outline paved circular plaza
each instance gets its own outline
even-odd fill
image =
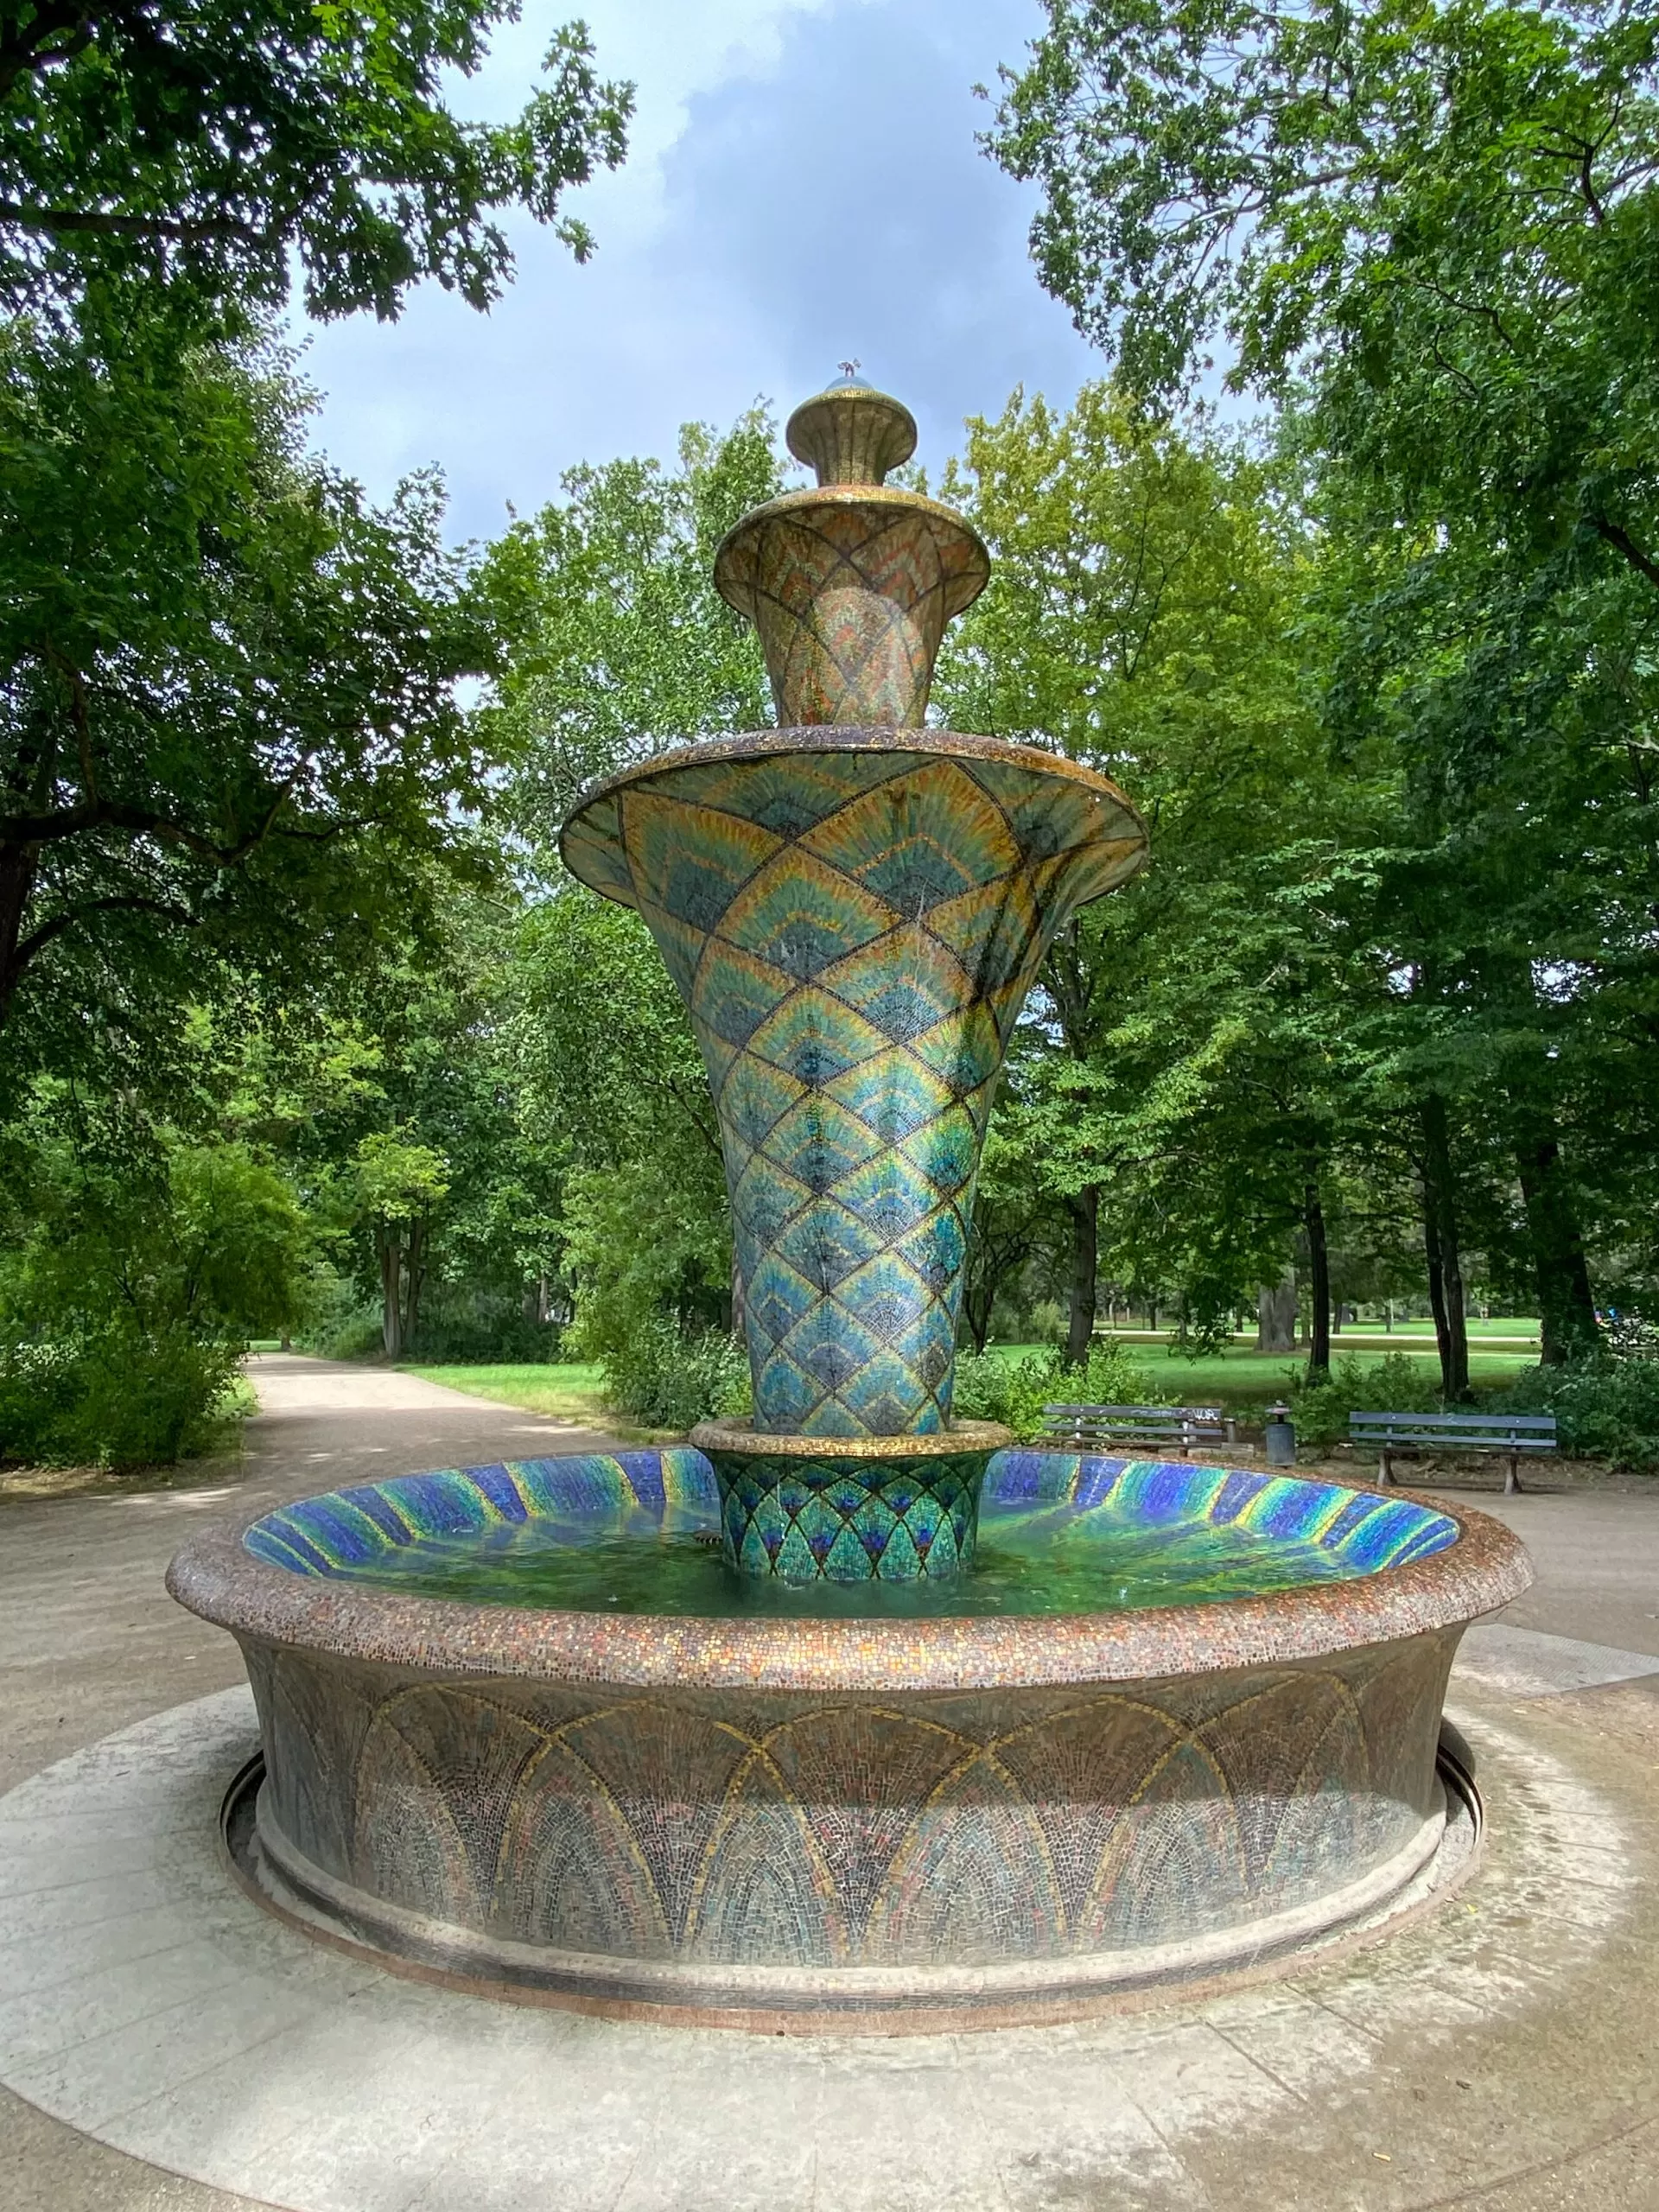
[[[1512,1512],[1541,1570],[1524,1617],[1471,1632],[1451,1708],[1475,1751],[1489,1827],[1471,1878],[1401,1934],[1255,1986],[1062,2027],[947,2037],[797,2039],[646,2027],[474,1999],[320,1948],[265,1915],[235,1886],[219,1852],[218,1804],[257,1738],[231,1644],[158,1601],[150,1583],[176,1540],[204,1516],[353,1478],[531,1446],[548,1424],[410,1382],[295,1362],[266,1369],[248,1466],[235,1484],[137,1497],[78,1497],[6,1505],[0,1519],[6,1794],[0,1806],[0,2207],[223,2212],[251,2202],[309,2212],[644,2212],[644,2209],[1034,2212],[1097,2207],[1569,2208],[1646,2212],[1659,2201],[1659,2038],[1652,1997],[1659,1930],[1659,1657],[1641,1649],[1659,1549],[1659,1497],[1582,1494],[1516,1500]]]

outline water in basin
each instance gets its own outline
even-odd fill
[[[1363,1575],[1440,1548],[1457,1533],[1449,1519],[1405,1499],[1258,1472],[1052,1453],[1001,1452],[988,1471],[973,1571],[936,1581],[791,1584],[733,1573],[711,1541],[716,1525],[697,1452],[601,1455],[406,1478],[314,1498],[268,1516],[248,1533],[249,1548],[275,1564],[423,1598],[480,1605],[668,1616],[897,1618],[1076,1614],[1228,1601]]]

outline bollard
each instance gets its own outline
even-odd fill
[[[1269,1466],[1293,1467],[1296,1462],[1295,1431],[1289,1417],[1289,1409],[1287,1404],[1276,1403],[1268,1408],[1264,1433],[1266,1462]]]

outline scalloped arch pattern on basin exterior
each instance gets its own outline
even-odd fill
[[[250,1573],[317,1594],[315,1643],[265,1635],[216,1606],[244,1640],[265,1737],[268,1774],[260,1815],[280,1853],[361,1897],[493,1942],[640,1961],[816,1967],[1062,1960],[1200,1936],[1307,1904],[1391,1859],[1433,1816],[1439,1713],[1460,1621],[1290,1662],[1194,1666],[1184,1640],[1235,1610],[1225,1604],[1169,1612],[1170,1673],[1143,1680],[869,1689],[667,1685],[540,1676],[517,1669],[513,1608],[428,1607],[476,1619],[480,1665],[501,1637],[500,1672],[442,1673],[412,1643],[399,1662],[328,1650],[330,1592],[354,1591],[378,1553],[435,1536],[465,1537],[536,1516],[571,1530],[715,1520],[716,1486],[702,1453],[683,1448],[499,1465],[366,1484],[280,1508],[253,1525],[239,1547]],[[1355,1580],[1321,1586],[1325,1604],[1390,1568],[1416,1571],[1455,1544],[1457,1523],[1412,1500],[1258,1472],[1012,1450],[993,1459],[986,1488],[992,1506],[1214,1519],[1322,1543],[1342,1554]],[[788,1624],[804,1650],[828,1626],[810,1620]],[[711,1639],[742,1624],[687,1623]]]

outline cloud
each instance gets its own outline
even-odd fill
[[[449,480],[457,535],[493,532],[510,502],[524,512],[554,494],[561,472],[578,461],[671,451],[681,421],[728,422],[760,395],[786,409],[828,380],[847,354],[915,410],[931,469],[958,444],[964,414],[999,410],[1016,381],[1065,401],[1097,364],[1033,276],[1024,245],[1033,201],[979,154],[973,139],[987,116],[970,87],[1018,55],[1041,18],[1022,0],[592,0],[585,9],[605,71],[637,79],[640,109],[629,165],[578,195],[601,251],[585,269],[528,222],[512,226],[519,272],[511,292],[486,318],[427,286],[393,327],[358,320],[314,334],[307,368],[327,396],[316,435],[331,458],[382,496],[406,470],[436,461]],[[463,111],[505,115],[517,108],[562,9],[553,4],[504,32],[486,70],[456,96]]]

